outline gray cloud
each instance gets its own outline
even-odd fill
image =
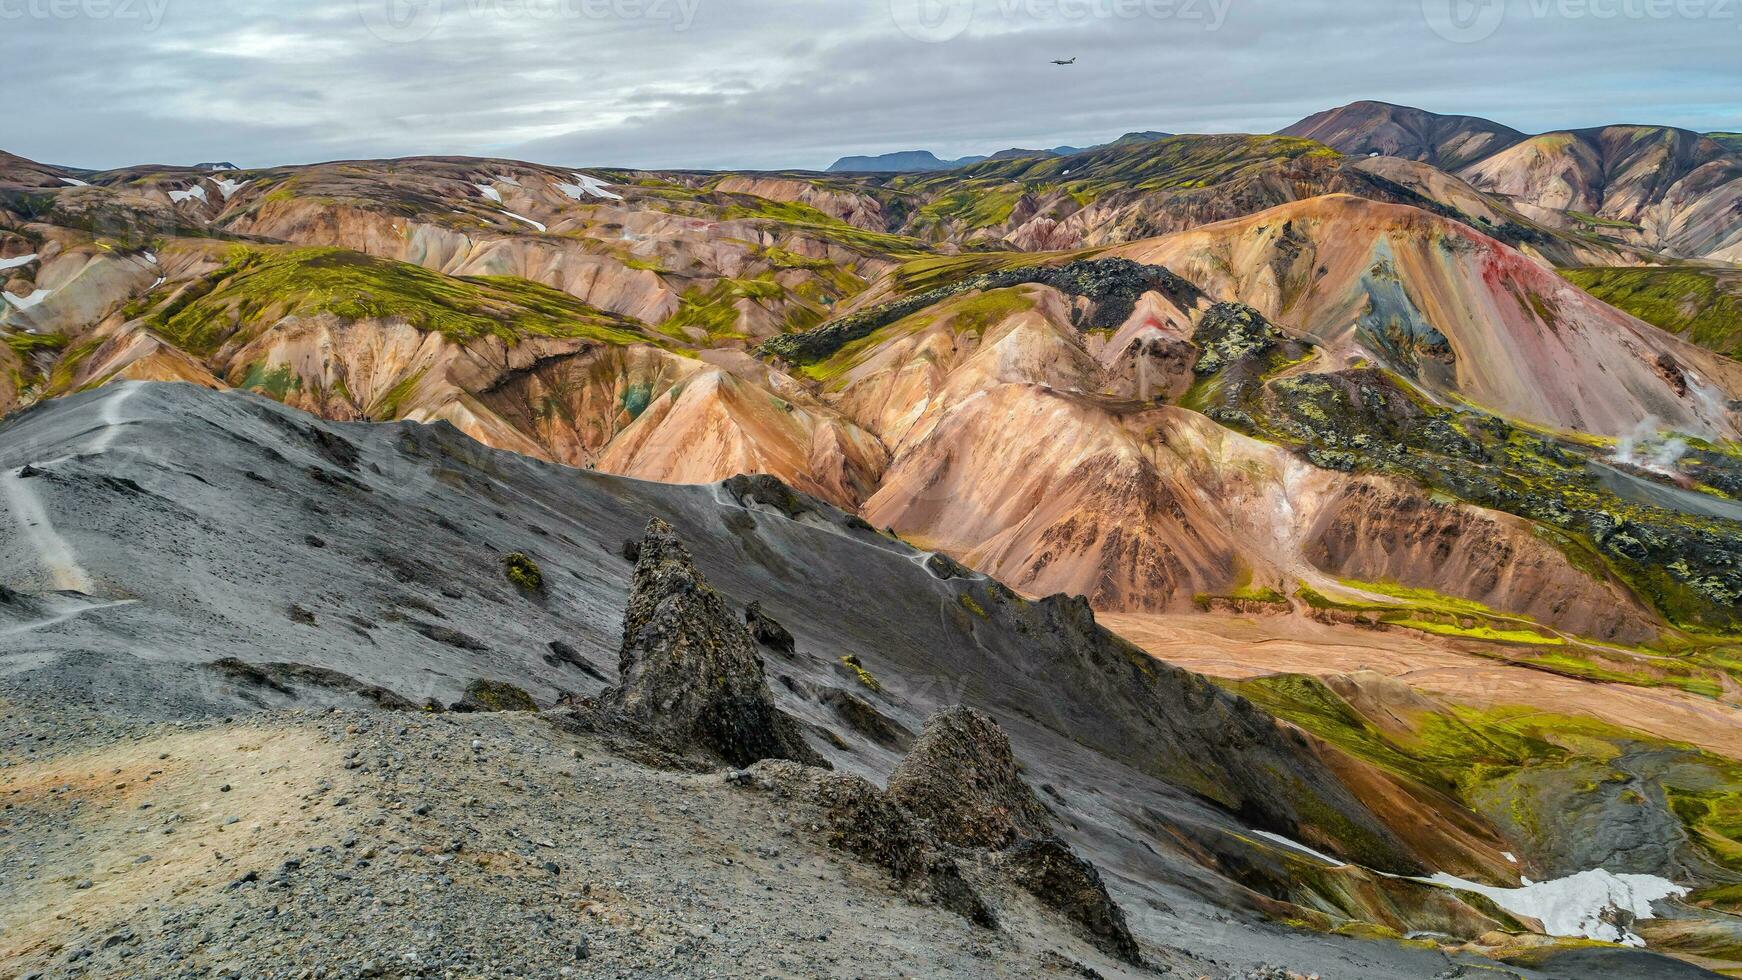
[[[1129,130],[1270,131],[1310,112],[1363,97],[1483,115],[1533,131],[1625,121],[1664,123],[1702,129],[1742,128],[1742,5],[1729,0],[1504,0],[1504,17],[1487,38],[1461,44],[1436,34],[1422,11],[1451,0],[405,0],[0,0],[0,88],[12,108],[4,148],[36,159],[95,167],[222,158],[248,165],[423,153],[501,155],[561,163],[699,168],[825,166],[837,155],[925,147],[944,155],[1102,140]],[[902,13],[972,2],[966,21],[916,20]],[[1074,55],[1079,64],[1059,69],[1047,61]]]

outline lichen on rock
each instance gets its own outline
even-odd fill
[[[774,705],[750,630],[735,618],[723,597],[707,584],[671,526],[654,518],[640,544],[634,579],[625,615],[619,670],[621,684],[602,693],[597,704],[603,714],[667,749],[682,752],[700,752],[741,768],[763,759],[786,759],[813,765],[827,764],[804,740],[797,724]]]
[[[503,557],[504,574],[509,581],[522,591],[530,595],[542,595],[545,590],[545,581],[542,570],[534,560],[522,553],[514,553]]]
[[[965,878],[955,860],[940,850],[921,822],[889,795],[861,777],[796,766],[782,760],[760,763],[749,775],[750,783],[816,809],[816,827],[820,828],[829,847],[849,853],[889,872],[913,901],[944,907],[983,927],[996,927],[996,916]]]
[[[1060,838],[1049,836],[1021,841],[1008,853],[1007,862],[1015,881],[1025,889],[1077,923],[1098,943],[1127,962],[1141,963],[1139,946],[1131,933],[1123,912],[1111,898],[1099,873],[1093,864],[1079,856]]]
[[[466,688],[462,699],[453,706],[453,710],[461,712],[534,712],[538,710],[535,700],[523,689],[505,682],[482,679],[475,679]]]
[[[888,795],[926,826],[935,839],[950,847],[996,853],[1016,884],[1079,925],[1091,939],[1127,962],[1141,963],[1140,951],[1123,914],[1106,889],[1097,870],[1054,834],[1051,815],[1022,777],[1008,737],[995,721],[979,711],[960,706],[939,712],[929,719],[910,753],[897,765],[889,780]]]
[[[912,749],[890,775],[888,793],[926,821],[939,839],[959,847],[1001,849],[1021,838],[1050,834],[1050,815],[1021,778],[1008,737],[991,718],[973,709],[959,706],[936,713],[927,722]]]

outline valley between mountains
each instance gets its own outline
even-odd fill
[[[1004,152],[979,161],[849,159],[830,172],[653,172],[439,156],[253,169],[147,166],[96,172],[0,156],[0,905],[0,973],[10,976],[655,976],[1742,977],[1742,161],[1734,144],[1677,129],[1629,126],[1530,136],[1486,120],[1357,102],[1268,135],[1132,135],[1098,147]],[[498,948],[437,942],[464,928],[504,937]]]

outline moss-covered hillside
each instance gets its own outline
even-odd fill
[[[1742,271],[1690,266],[1659,268],[1576,268],[1561,271],[1567,279],[1598,298],[1656,326],[1726,356],[1742,358]]]
[[[1326,373],[1278,374],[1281,366],[1295,361],[1280,333],[1250,325],[1263,319],[1241,307],[1243,316],[1206,315],[1206,325],[1236,320],[1246,323],[1231,351],[1200,362],[1200,379],[1190,396],[1192,405],[1223,424],[1295,449],[1321,468],[1397,475],[1457,499],[1537,521],[1576,563],[1615,572],[1675,624],[1695,630],[1732,630],[1742,623],[1742,523],[1667,505],[1649,492],[1652,476],[1643,473],[1645,491],[1621,493],[1633,484],[1613,477],[1611,442],[1538,432],[1468,406],[1456,410],[1433,404],[1401,378],[1374,368]],[[1662,493],[1684,492],[1728,501],[1732,475],[1742,470],[1742,459],[1713,447],[1696,447],[1679,461],[1683,479],[1700,489],[1688,492],[1668,484]]]
[[[231,250],[224,266],[160,304],[128,311],[146,317],[151,328],[189,352],[207,355],[235,334],[270,325],[285,317],[330,314],[346,319],[400,320],[461,342],[494,335],[511,344],[532,336],[585,338],[623,345],[647,339],[627,319],[608,314],[554,289],[514,277],[448,277],[421,267],[336,248],[235,247]]]

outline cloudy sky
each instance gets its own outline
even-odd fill
[[[1742,131],[1742,0],[0,0],[0,88],[7,110],[0,148],[46,162],[92,167],[227,160],[246,166],[413,154],[503,155],[559,164],[718,168],[824,167],[839,155],[927,147],[946,157],[1009,147],[1097,142],[1137,128],[1180,132],[1271,131],[1313,111],[1366,97],[1484,116],[1530,131],[1630,121]],[[1076,66],[1054,67],[1050,59],[1074,56]]]

